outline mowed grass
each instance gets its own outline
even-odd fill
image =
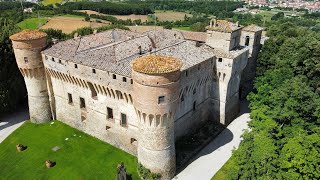
[[[26,180],[43,179],[55,179],[59,180],[64,179],[73,180],[85,179],[92,180],[109,179],[113,180],[116,178],[117,166],[120,162],[124,162],[127,169],[127,173],[131,174],[133,179],[139,179],[137,174],[136,167],[137,161],[135,157],[95,138],[70,127],[58,121],[54,121],[54,124],[47,123],[39,125],[30,123],[28,120],[18,129],[0,144],[0,179],[22,179]],[[56,162],[56,166],[48,170],[45,166],[45,160],[49,159]],[[15,145],[20,143],[29,147],[24,152],[17,152]],[[61,149],[55,152],[51,149],[58,145]],[[65,138],[69,138],[66,142]]]
[[[46,18],[28,18],[30,19],[25,19],[25,20],[17,24],[17,26],[18,26],[22,29],[38,29],[40,25],[41,26],[45,24],[46,24],[47,20]]]

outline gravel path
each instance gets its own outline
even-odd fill
[[[14,113],[0,117],[0,143],[6,138],[14,131],[23,124],[26,119],[29,119],[29,114],[27,106],[18,110]]]
[[[250,121],[248,106],[248,102],[241,102],[241,112],[238,118],[237,118],[223,131],[217,137],[203,149],[199,153],[186,168],[176,175],[173,179],[186,180],[194,180],[198,179],[205,180],[210,180],[214,175],[227,161],[231,157],[233,149],[238,147],[240,143],[243,130],[248,129],[248,121]]]

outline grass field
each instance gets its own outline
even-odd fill
[[[137,163],[137,159],[133,156],[95,138],[70,127],[58,121],[53,121],[54,124],[47,123],[39,125],[30,123],[28,120],[18,129],[0,144],[0,179],[22,179],[26,180],[43,179],[55,179],[59,180],[64,179],[73,180],[88,179],[106,179],[115,180],[117,171],[117,164],[124,162],[128,173],[131,174],[133,179],[139,179],[137,173],[136,167]],[[20,143],[28,147],[24,152],[17,152],[15,145]],[[53,168],[47,169],[44,162],[49,159],[57,163]],[[58,145],[61,149],[55,152],[51,149]],[[69,138],[68,141],[64,139]]]
[[[60,4],[62,3],[62,0],[43,0],[42,3],[42,4],[46,6],[52,4],[53,4],[53,5],[57,3]]]
[[[30,19],[25,19],[25,20],[17,24],[17,26],[18,26],[22,29],[36,29],[40,27],[46,23],[47,21],[47,19],[45,18],[28,18]]]

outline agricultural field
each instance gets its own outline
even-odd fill
[[[192,15],[187,13],[182,12],[166,11],[156,11],[155,14],[159,21],[173,21],[184,20],[185,18],[185,16],[190,17],[192,17]]]
[[[49,28],[62,30],[62,32],[66,33],[70,33],[75,30],[79,28],[88,27],[96,28],[108,25],[111,23],[107,21],[102,21],[102,23],[99,23],[95,22],[95,19],[91,19],[92,22],[90,22],[84,21],[84,18],[75,17],[57,16],[59,17],[54,17],[49,20],[48,23],[41,27],[40,29],[49,29]]]
[[[37,29],[48,22],[47,18],[28,18],[30,19],[25,19],[25,20],[17,24],[17,26],[21,28],[22,29]]]
[[[43,0],[42,3],[45,7],[46,6],[52,4],[53,4],[53,5],[57,3],[60,4],[64,1],[62,0]]]
[[[72,179],[76,180],[83,179],[116,179],[117,169],[117,165],[124,161],[128,174],[131,174],[132,179],[139,179],[137,172],[137,158],[106,143],[58,121],[53,121],[43,124],[34,124],[28,121],[19,128],[0,144],[0,179]],[[50,160],[56,163],[54,167],[48,169],[45,165],[45,160]],[[15,149],[17,144],[22,144],[27,147],[25,151],[19,152]]]

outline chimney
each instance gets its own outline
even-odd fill
[[[217,25],[217,20],[215,19],[213,20],[214,22],[213,26],[216,27]]]

